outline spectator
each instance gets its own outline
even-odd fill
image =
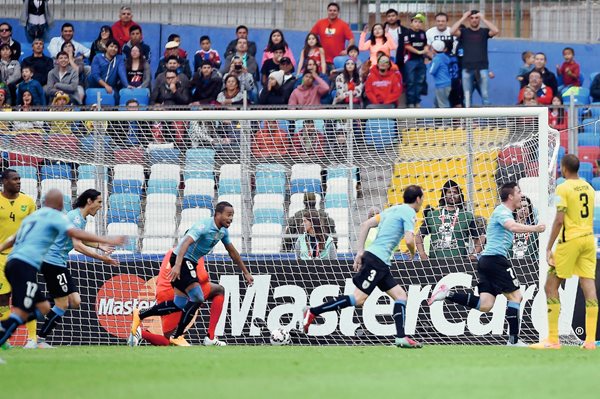
[[[360,73],[361,67],[364,67],[363,66],[362,62],[358,59],[359,53],[359,51],[358,46],[354,45],[350,45],[346,50],[348,58],[353,60],[355,63],[357,70],[359,70],[359,75]],[[344,68],[340,68],[338,69],[334,69],[331,71],[331,75],[336,75],[342,72]],[[369,59],[366,64],[371,65],[371,63]]]
[[[324,151],[325,137],[323,133],[316,129],[315,124],[313,120],[304,120],[302,124],[302,128],[292,135],[292,147],[290,154],[301,161],[309,159],[322,159],[325,155]]]
[[[268,80],[260,94],[259,99],[259,104],[266,105],[285,105],[284,98],[282,88],[284,76],[284,71],[278,70],[273,72],[269,75]]]
[[[37,105],[46,105],[46,99],[44,91],[40,83],[33,79],[34,72],[32,66],[26,66],[21,68],[21,74],[22,80],[17,86],[16,91],[17,95],[17,99],[21,99],[22,97],[21,93],[24,91],[28,91],[32,94],[33,98],[33,102]],[[21,105],[21,103],[17,101],[17,105]]]
[[[30,42],[37,38],[44,40],[49,27],[54,21],[49,2],[48,0],[24,0],[20,20],[20,24],[25,27],[25,32],[27,37]]]
[[[539,233],[515,233],[513,239],[513,245],[509,254],[509,259],[538,258],[539,250]],[[535,212],[531,200],[527,197],[523,195],[521,201],[521,207],[513,212],[513,216],[516,222],[527,225],[536,225],[536,221]]]
[[[84,86],[85,85],[86,73],[85,74],[86,67],[84,63],[83,57],[80,55],[75,53],[75,48],[71,42],[65,42],[61,47],[61,52],[65,52],[68,56],[70,65],[76,70],[78,71],[79,81],[79,85]]]
[[[13,93],[15,92],[17,83],[21,77],[21,67],[18,61],[11,58],[12,52],[11,47],[7,44],[0,44],[0,81],[7,85],[7,86],[11,92],[11,98]]]
[[[152,140],[152,134],[150,124],[145,121],[131,121],[115,120],[108,123],[107,131],[115,143],[124,144],[128,146],[138,146],[147,147]],[[140,110],[140,105],[137,99],[129,99],[126,103],[126,110],[132,112],[136,112]]]
[[[568,115],[566,110],[563,105],[562,97],[555,95],[552,99],[552,106],[548,109],[549,119],[548,123],[550,127],[560,131],[568,129]]]
[[[203,60],[200,67],[195,73],[191,83],[192,89],[193,90],[192,99],[193,105],[206,104],[210,104],[216,101],[217,97],[221,90],[223,85],[223,81],[217,70],[213,68],[212,63],[208,60]]]
[[[327,73],[327,67],[325,57],[325,52],[320,42],[318,37],[313,33],[309,33],[306,37],[304,47],[301,53],[298,66],[298,71],[301,73],[305,71],[306,64],[309,59],[313,59],[316,63],[320,73],[325,74]]]
[[[349,58],[345,63],[343,71],[336,78],[336,95],[333,101],[334,104],[348,104],[350,100],[350,94],[352,94],[353,103],[357,105],[361,105],[361,100],[363,88],[363,84],[357,69],[355,61]]]
[[[280,62],[284,55],[285,50],[282,44],[278,44],[273,47],[273,57],[265,61],[261,68],[261,83],[263,87],[267,86],[267,80],[271,73],[280,70]]]
[[[100,29],[98,36],[94,41],[91,46],[90,51],[90,60],[89,58],[90,63],[93,62],[93,58],[98,54],[103,54],[106,52],[106,48],[107,44],[110,40],[114,39],[111,27],[107,25],[103,25]]]
[[[477,260],[476,256],[483,249],[479,239],[479,234],[473,214],[465,209],[464,195],[457,183],[449,179],[443,186],[438,208],[432,210],[424,215],[424,220],[416,239],[416,246],[422,261],[431,258],[452,258],[468,257],[473,261]],[[431,244],[428,256],[423,245],[423,238],[431,234]],[[469,239],[473,239],[474,247],[474,252],[469,254]]]
[[[252,145],[252,153],[255,158],[260,159],[270,158],[269,159],[285,157],[288,154],[289,138],[288,133],[279,128],[277,121],[267,120],[264,123],[264,127],[258,130],[254,135]]]
[[[241,58],[235,55],[231,60],[228,73],[224,75],[223,80],[224,83],[228,76],[235,76],[239,80],[241,87],[242,91],[252,92],[255,90],[254,79],[253,77],[244,66]]]
[[[405,64],[406,98],[406,103],[409,108],[420,107],[420,97],[423,92],[426,92],[426,68],[424,59],[429,52],[429,48],[427,42],[426,33],[422,28],[426,19],[423,14],[417,13],[411,19],[411,25],[407,35],[405,37],[405,51],[407,60]]]
[[[115,39],[108,42],[106,53],[95,57],[91,67],[91,71],[88,82],[90,88],[104,88],[108,94],[112,94],[117,90],[118,85],[126,87],[128,82],[125,66],[122,55],[118,54],[119,45]]]
[[[0,112],[11,112],[12,110],[8,96],[10,95],[7,89],[3,87],[0,87]],[[12,126],[11,121],[0,121],[0,134],[9,134],[11,130]]]
[[[581,86],[580,77],[580,65],[574,60],[574,56],[575,52],[573,48],[569,47],[564,48],[562,53],[563,55],[564,61],[562,65],[557,65],[557,76],[560,76],[562,78],[564,87],[572,86],[579,87]]]
[[[545,105],[551,105],[554,94],[552,89],[544,84],[541,76],[539,72],[534,70],[529,75],[529,85],[522,88],[519,93],[518,100],[519,104],[523,103],[525,88],[526,87],[530,87],[533,91],[537,97],[537,103]]]
[[[323,209],[316,210],[316,197],[315,193],[305,192],[303,201],[305,208],[296,212],[294,215],[287,220],[286,234],[284,237],[283,247],[285,251],[291,251],[294,247],[294,243],[297,237],[300,233],[303,226],[303,216],[305,211],[317,211],[320,217],[323,234],[335,236],[336,232],[335,223]],[[335,244],[337,240],[334,239]]]
[[[150,100],[152,105],[174,106],[177,105],[188,105],[190,102],[190,98],[189,94],[190,88],[183,83],[178,77],[177,73],[171,70],[167,70],[164,75],[165,79],[164,83],[156,84],[151,93],[151,98]]]
[[[151,77],[150,64],[146,59],[141,49],[138,45],[134,45],[130,48],[128,57],[125,62],[128,82],[127,87],[130,88],[145,88],[150,89]]]
[[[324,229],[321,225],[321,219],[318,211],[312,210],[310,211],[304,211],[302,221],[303,221],[304,233],[298,236],[294,249],[298,259],[303,260],[311,260],[315,259],[324,260],[328,259],[330,260],[337,259],[337,253],[335,244],[332,237],[324,233]]]
[[[395,108],[402,91],[402,78],[399,72],[391,70],[391,65],[389,57],[383,55],[379,57],[378,64],[372,67],[365,83],[365,93],[369,103],[368,108]]]
[[[211,41],[209,36],[204,35],[200,37],[200,49],[195,53],[194,60],[194,72],[198,72],[198,68],[200,68],[204,61],[208,61],[211,66],[215,69],[219,69],[221,65],[221,60],[219,54],[216,50],[211,47]]]
[[[467,107],[471,107],[475,75],[479,75],[479,82],[482,100],[484,105],[489,105],[488,78],[489,61],[488,60],[488,40],[499,34],[499,29],[491,22],[485,19],[482,13],[476,10],[472,10],[464,13],[461,19],[453,25],[451,31],[452,35],[459,37],[459,44],[463,50],[462,65],[462,79],[463,89],[465,96],[465,103]],[[461,24],[469,19],[469,25],[466,27]],[[485,23],[488,28],[481,27],[480,22]]]
[[[321,104],[321,98],[329,92],[329,87],[323,79],[319,77],[317,73],[308,71],[303,74],[302,84],[295,89],[294,90],[291,95],[288,104],[291,106],[297,105],[304,106],[313,106]]]
[[[521,89],[522,93],[522,98],[519,103],[521,105],[531,106],[535,106],[539,105],[538,99],[536,93],[536,92],[532,87],[528,85]]]
[[[600,74],[597,74],[594,78],[591,84],[590,89],[590,95],[592,98],[592,102],[600,102]]]
[[[75,51],[75,53],[82,57],[89,58],[91,53],[89,49],[78,42],[74,40],[74,26],[70,23],[64,23],[61,28],[61,36],[52,38],[47,48],[49,53],[51,57],[56,58],[57,54],[62,51],[62,47],[65,42],[69,42],[73,44]]]
[[[530,51],[527,51],[523,52],[521,57],[524,63],[519,69],[518,71],[517,78],[520,82],[523,81],[525,75],[528,75],[534,68],[534,53]]]
[[[405,37],[408,33],[408,28],[403,26],[400,21],[398,12],[395,9],[391,8],[386,11],[386,22],[384,27],[393,39],[397,46],[396,50],[392,51],[390,55],[395,58],[396,64],[401,72],[403,70],[405,59],[405,51],[404,47]],[[361,66],[357,64],[357,69]]]
[[[216,100],[218,104],[223,105],[239,105],[243,104],[244,95],[242,90],[240,88],[240,81],[236,76],[232,74],[228,74],[224,79],[224,88],[218,95]]]
[[[33,67],[35,72],[33,78],[39,82],[44,86],[47,82],[48,73],[54,68],[54,61],[49,57],[43,54],[44,46],[44,42],[42,38],[37,38],[33,40],[32,47],[33,52],[31,56],[26,57],[21,64],[22,67],[29,66]]]
[[[166,51],[165,52],[166,56],[159,61],[159,65],[157,69],[155,74],[155,78],[167,69],[166,65],[169,60],[176,59],[179,64],[177,70],[177,74],[185,74],[189,80],[192,76],[192,72],[190,67],[189,60],[179,57],[179,46],[176,41],[171,41],[166,43],[165,47]]]
[[[521,82],[521,88],[529,84],[529,76],[532,72],[536,71],[541,75],[543,83],[547,86],[552,89],[552,92],[557,94],[559,93],[557,79],[553,72],[552,72],[546,68],[546,55],[540,52],[535,54],[534,59],[534,69],[527,74]]]
[[[296,62],[293,53],[285,40],[284,35],[282,31],[278,29],[273,29],[269,37],[269,40],[265,49],[264,49],[262,58],[261,62],[261,66],[263,66],[267,60],[273,58],[273,53],[276,48],[283,46],[284,51],[284,55],[289,58],[294,66],[296,66]]]
[[[450,72],[450,58],[447,54],[446,45],[444,41],[437,39],[433,41],[432,46],[434,52],[434,56],[430,66],[429,72],[433,76],[435,84],[435,93],[434,106],[438,108],[450,108],[451,77]]]
[[[0,46],[4,45],[8,45],[11,51],[10,59],[15,60],[13,61],[18,61],[21,55],[21,44],[17,41],[12,38],[12,26],[7,22],[0,22]]]
[[[40,134],[44,133],[44,121],[13,121],[12,126],[13,132],[18,134],[21,133],[35,133]],[[21,106],[17,109],[20,111],[27,112],[34,111],[36,106],[40,104],[34,104],[32,93],[26,90],[21,93],[22,98],[17,100],[21,102]]]
[[[284,72],[283,83],[281,87],[282,91],[283,98],[283,102],[288,105],[289,99],[293,91],[296,87],[297,78],[294,75],[294,68],[289,58],[283,57],[280,62],[280,70]]]
[[[125,58],[129,58],[131,50],[133,46],[137,46],[148,63],[152,62],[151,61],[151,49],[148,44],[144,43],[143,39],[142,28],[138,25],[132,25],[129,30],[129,41],[123,45],[122,52]]]
[[[430,28],[426,32],[427,43],[430,48],[432,44],[435,40],[439,40],[445,43],[446,52],[449,56],[455,54],[458,42],[456,38],[452,35],[450,26],[448,28],[448,16],[445,12],[440,12],[435,15],[435,26]],[[430,53],[431,56],[434,55]]]
[[[366,41],[366,35],[368,31],[368,25],[365,25],[359,39],[359,45],[358,47],[360,51],[369,50],[371,63],[373,64],[377,62],[377,53],[382,52],[389,57],[391,56],[391,52],[397,48],[397,44],[389,33],[384,30],[384,26],[379,23],[375,23],[371,29],[370,39]]]
[[[239,39],[243,39],[247,40],[248,53],[252,56],[256,57],[257,50],[256,43],[248,39],[248,29],[245,25],[241,25],[236,28],[236,39],[232,40],[228,45],[225,52],[224,57],[227,58],[235,54],[238,42]]]
[[[233,57],[239,57],[242,61],[244,67],[254,78],[258,71],[258,66],[255,59],[252,55],[248,53],[248,40],[241,38],[237,40],[236,52],[226,58],[222,71],[225,73],[229,70]]]
[[[309,72],[317,74],[329,87],[330,85],[329,75],[324,74],[320,73],[316,63],[313,59],[309,59],[306,63],[306,67],[304,72],[298,75],[298,77],[302,77],[304,73]],[[327,95],[323,96],[321,100],[321,104],[329,104],[333,101],[331,97],[328,93]],[[301,80],[297,80],[294,89],[301,85]]]
[[[168,37],[167,42],[171,42],[172,41],[178,44],[178,52],[177,54],[179,58],[188,60],[187,59],[187,55],[188,57],[187,51],[184,50],[181,46],[181,37],[177,34],[170,34]],[[167,56],[167,52],[165,49],[165,53],[164,56],[166,57]]]
[[[342,55],[346,55],[346,40],[349,46],[354,44],[354,36],[348,24],[344,21],[338,18],[340,9],[338,3],[332,2],[327,5],[327,11],[328,17],[317,21],[315,25],[311,29],[310,33],[314,33],[319,39],[323,47],[327,64],[329,64],[328,70],[333,69],[333,59],[338,56]]]
[[[114,38],[117,42],[119,48],[122,48],[124,44],[128,42],[130,39],[129,35],[131,26],[135,25],[139,25],[132,20],[132,12],[131,7],[127,6],[121,6],[119,16],[119,21],[115,22],[112,26],[112,30]]]
[[[78,69],[73,68],[69,61],[69,56],[64,52],[59,52],[57,59],[56,65],[48,74],[45,89],[46,95],[51,98],[54,98],[58,92],[68,95],[70,97],[71,101],[80,104],[83,102],[84,90],[80,83]],[[98,56],[103,56],[102,54]]]
[[[184,69],[182,68],[180,63],[181,59],[176,55],[171,55],[167,60],[165,66],[166,69],[164,71],[157,75],[154,84],[158,85],[166,83],[165,76],[166,71],[174,71],[177,75],[179,80],[183,86],[191,88],[191,84],[187,75],[183,73]]]
[[[69,102],[69,96],[59,91],[55,95],[52,99],[50,111],[71,111],[71,108],[68,106]],[[49,121],[48,124],[50,134],[72,134],[72,122],[62,120],[64,121]]]

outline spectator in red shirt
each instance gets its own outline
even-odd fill
[[[568,116],[567,112],[564,108],[562,98],[559,96],[554,96],[552,100],[552,106],[548,110],[548,116],[549,120],[548,122],[549,126],[560,131],[568,129]]]
[[[533,70],[529,75],[529,84],[528,86],[532,88],[537,96],[537,100],[539,104],[545,105],[549,105],[552,103],[552,99],[554,95],[552,88],[551,88],[543,83],[541,74],[537,71]],[[525,87],[524,87],[519,91],[518,102],[520,104],[523,102]]]
[[[288,152],[289,140],[288,133],[279,128],[277,121],[268,120],[264,122],[264,127],[255,133],[252,145],[252,152],[255,158],[269,158],[285,156]]]
[[[402,78],[399,72],[391,70],[391,65],[389,57],[383,55],[379,57],[377,65],[372,67],[365,84],[365,91],[369,104],[366,108],[395,108],[402,91]]]
[[[580,76],[580,66],[574,59],[574,49],[570,47],[564,48],[562,53],[564,58],[564,61],[562,65],[557,65],[557,76],[562,77],[564,87],[571,86],[581,87]]]
[[[348,24],[344,21],[338,18],[339,12],[339,5],[334,2],[328,4],[327,9],[328,17],[317,21],[310,32],[318,36],[325,52],[326,61],[332,69],[333,59],[337,56],[346,55],[346,47],[355,44],[354,36]],[[348,40],[348,45],[345,44]]]
[[[122,6],[120,10],[119,21],[115,22],[112,27],[113,37],[118,42],[120,49],[126,43],[130,40],[129,34],[129,30],[131,26],[135,25],[139,25],[132,20],[132,12],[131,7],[127,6]]]
[[[304,120],[302,127],[300,130],[293,134],[292,139],[292,148],[289,153],[300,160],[313,159],[319,159],[325,156],[323,148],[324,147],[325,137],[323,133],[316,129],[315,125],[313,120]]]

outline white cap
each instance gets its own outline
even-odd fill
[[[284,71],[279,70],[277,71],[272,72],[269,74],[269,78],[274,78],[280,86],[283,84],[284,76]]]
[[[444,52],[446,47],[444,42],[441,40],[437,40],[437,39],[432,42],[432,48],[437,52]]]
[[[166,42],[165,49],[171,49],[179,47],[179,45],[178,43],[174,41],[171,41],[167,43]]]

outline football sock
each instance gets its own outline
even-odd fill
[[[172,337],[177,338],[183,334],[187,326],[192,320],[197,310],[201,306],[202,302],[193,302],[189,301],[186,305],[182,311],[182,314],[176,330]]]
[[[339,297],[332,301],[328,302],[316,307],[310,309],[310,312],[315,315],[319,315],[325,312],[334,310],[341,309],[351,306],[355,306],[356,301],[353,295],[345,295]]]
[[[170,342],[169,339],[161,335],[155,334],[152,333],[146,330],[142,330],[142,338],[150,343],[151,345],[156,346],[169,346]]]
[[[586,316],[585,318],[586,336],[585,342],[595,342],[596,338],[596,332],[598,321],[598,299],[594,300],[586,300]]]
[[[215,336],[215,331],[216,327],[221,315],[224,301],[224,295],[218,295],[212,299],[210,310],[210,314],[208,332],[209,339],[213,340]]]
[[[43,321],[45,321],[45,317],[41,312],[40,310],[36,308],[34,312],[29,314],[28,318],[27,318],[26,322],[28,322],[32,320]]]
[[[450,291],[446,299],[452,302],[471,308],[479,310],[480,304],[480,297],[476,295],[472,292],[462,292]]]
[[[0,323],[0,346],[4,344],[12,335],[19,325],[23,324],[23,320],[19,318],[20,317],[14,314],[10,314],[8,319],[4,320]]]
[[[157,304],[150,308],[140,311],[139,315],[142,320],[148,317],[155,316],[160,316],[170,314],[182,310],[175,305],[174,301],[166,301]]]
[[[0,321],[2,321],[8,319],[10,315],[10,306],[6,305],[7,306],[0,306]]]
[[[28,339],[36,341],[37,339],[37,320],[34,319],[27,322],[26,325],[28,335]]]
[[[405,321],[406,301],[404,300],[396,300],[394,304],[393,311],[393,318],[395,322],[397,332],[395,337],[401,338],[405,337],[405,333],[404,326]]]
[[[519,319],[520,303],[508,301],[507,305],[506,314],[506,319],[508,323],[509,327],[509,343],[514,344],[518,343],[519,329]]]
[[[559,337],[558,324],[560,312],[560,307],[561,307],[559,298],[547,298],[548,316],[548,340],[553,343],[559,343]]]
[[[40,338],[46,338],[50,333],[56,326],[60,321],[66,312],[66,311],[60,308],[55,305],[46,316],[47,319],[43,326],[39,335]]]

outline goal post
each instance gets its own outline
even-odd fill
[[[70,264],[82,293],[82,310],[73,311],[53,337],[54,343],[123,343],[133,307],[152,304],[160,259],[196,219],[213,215],[216,203],[226,199],[236,211],[229,235],[257,278],[254,285],[247,288],[219,243],[205,261],[212,280],[226,287],[226,300],[218,331],[227,342],[240,343],[266,343],[254,319],[264,319],[269,328],[294,328],[300,320],[300,310],[305,304],[315,305],[338,294],[353,292],[351,265],[360,226],[368,214],[402,202],[402,189],[411,183],[423,186],[427,210],[419,212],[416,231],[423,240],[423,260],[408,261],[402,242],[394,256],[392,271],[408,291],[407,332],[428,343],[502,343],[505,331],[502,299],[489,317],[451,305],[427,306],[422,302],[441,280],[466,289],[476,284],[475,263],[470,259],[484,235],[486,221],[499,201],[498,186],[510,180],[518,181],[533,204],[531,218],[551,226],[559,134],[549,127],[546,107],[503,108],[374,110],[207,110],[189,111],[15,112],[0,113],[0,149],[3,153],[3,167],[15,167],[23,177],[23,190],[40,203],[49,188],[60,188],[68,204],[86,188],[96,188],[103,193],[104,205],[101,213],[89,220],[87,229],[101,233],[129,235],[131,241],[117,252],[122,265],[114,269],[74,254]],[[378,293],[360,310],[345,309],[339,316],[330,315],[306,337],[293,338],[301,343],[360,344],[389,342],[392,338],[391,303]],[[523,336],[530,342],[545,334],[545,302],[542,287],[547,270],[544,250],[549,230],[537,237],[516,242],[511,257],[524,291]],[[442,187],[451,181],[464,193],[453,217],[442,208]],[[193,337],[204,334],[208,317],[204,307],[190,333]],[[146,327],[160,331],[159,322],[153,321]],[[317,209],[312,212],[302,212],[307,203]]]

